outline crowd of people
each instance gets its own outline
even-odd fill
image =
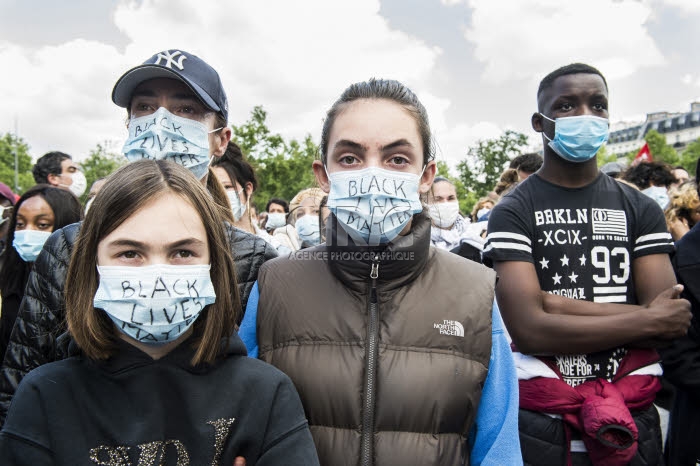
[[[438,175],[427,109],[410,89],[396,80],[374,79],[349,85],[325,115],[318,158],[309,168],[317,181],[288,200],[273,196],[258,215],[253,201],[260,186],[254,168],[231,138],[226,93],[218,73],[201,58],[181,50],[166,50],[125,72],[114,85],[111,101],[126,110],[128,135],[122,151],[129,163],[92,185],[84,207],[79,200],[87,188],[86,178],[69,154],[50,151],[32,169],[37,185],[18,196],[0,182],[0,361],[0,462],[4,465],[411,465],[694,465],[700,462],[700,448],[693,436],[700,424],[700,286],[700,202],[696,174],[657,162],[598,165],[596,155],[609,135],[607,81],[597,69],[581,63],[559,67],[541,80],[531,127],[542,135],[543,151],[514,157],[491,192],[463,213],[455,181]]]

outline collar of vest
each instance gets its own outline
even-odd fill
[[[430,236],[431,222],[427,213],[424,211],[413,216],[410,232],[386,244],[378,246],[356,245],[338,224],[337,220],[332,213],[327,222],[326,236],[329,266],[332,272],[340,281],[356,291],[366,291],[369,280],[373,262],[378,261],[378,273],[377,282],[384,290],[403,286],[413,281],[423,270],[431,254],[430,247]]]

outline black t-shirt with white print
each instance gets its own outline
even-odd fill
[[[603,303],[637,304],[631,265],[634,259],[646,255],[673,252],[673,241],[667,230],[663,213],[657,203],[642,193],[601,173],[591,184],[581,188],[567,188],[552,184],[535,175],[530,176],[496,205],[489,218],[487,239],[484,250],[484,262],[488,265],[500,261],[526,261],[534,264],[542,290],[565,297]],[[591,354],[554,356],[554,360],[566,381],[573,387],[593,378],[612,380],[626,351],[623,347]]]

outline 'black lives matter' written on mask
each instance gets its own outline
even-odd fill
[[[103,309],[122,332],[140,342],[151,344],[162,344],[176,340],[194,323],[206,306],[215,302],[216,297],[210,276],[210,265],[177,265],[158,264],[140,267],[120,266],[97,266],[100,280],[93,304],[95,308]]]
[[[353,239],[356,243],[372,246],[384,244],[395,239],[408,223],[413,215],[422,211],[422,205],[419,198],[419,184],[421,175],[400,172],[373,167],[360,170],[343,170],[328,174],[330,189],[327,206],[336,217],[343,228]]]
[[[211,158],[209,152],[209,134],[219,130],[220,128],[209,131],[206,125],[197,121],[177,116],[161,106],[157,111],[149,115],[130,119],[128,127],[129,135],[122,150],[129,162],[145,159],[163,159],[170,160],[183,166],[191,171],[198,179],[202,179],[207,173]]]

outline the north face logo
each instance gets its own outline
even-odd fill
[[[459,322],[450,320],[443,320],[443,323],[434,323],[434,328],[439,330],[440,335],[450,335],[455,336],[464,337],[464,329],[463,325]]]
[[[184,68],[183,61],[188,58],[179,51],[174,51],[172,54],[168,51],[158,53],[156,62],[154,64],[159,66],[161,60],[165,60],[164,66],[172,69],[172,65],[176,66],[182,71]],[[175,60],[178,55],[177,61]]]

